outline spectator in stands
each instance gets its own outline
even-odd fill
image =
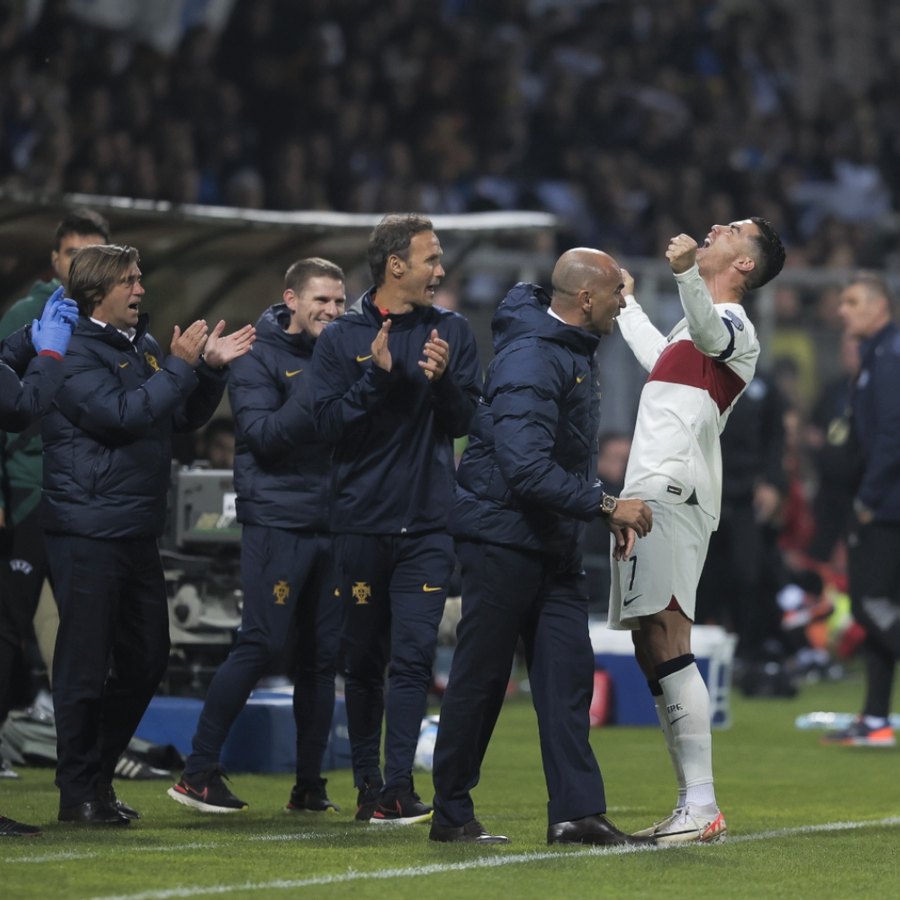
[[[48,409],[62,383],[64,373],[62,359],[66,352],[77,317],[77,307],[72,301],[63,298],[64,289],[60,286],[48,299],[40,313],[30,326],[25,325],[0,343],[0,428],[22,429]],[[0,837],[24,837],[40,835],[42,829],[0,815]],[[0,720],[5,719],[8,709],[8,693],[10,681],[7,673],[0,673]],[[0,643],[5,659],[10,656],[11,637],[5,630],[0,636]],[[0,757],[1,777],[9,777]]]
[[[242,622],[236,643],[209,686],[182,779],[167,793],[178,802],[205,812],[230,813],[248,806],[225,785],[219,756],[230,729],[258,680],[290,650],[295,667],[293,704],[297,735],[296,782],[286,808],[292,811],[328,812],[338,808],[328,797],[321,771],[333,714],[341,613],[328,528],[331,449],[314,434],[310,372],[313,349],[324,328],[344,311],[345,293],[343,270],[325,259],[309,258],[297,261],[286,270],[283,301],[266,310],[257,323],[257,340],[252,352],[231,364],[229,395],[238,431],[235,479],[237,518],[242,523],[241,566],[243,592]]]
[[[231,470],[234,466],[236,441],[234,421],[230,417],[221,416],[212,419],[198,435],[198,449],[197,458],[206,461],[210,468]]]
[[[60,791],[59,821],[89,826],[127,825],[140,814],[117,799],[111,783],[119,755],[125,750],[167,666],[169,643],[168,603],[157,541],[163,530],[171,460],[172,430],[198,428],[215,410],[225,386],[224,366],[250,350],[255,330],[249,325],[225,337],[223,321],[210,331],[202,319],[174,332],[168,357],[147,330],[148,317],[139,312],[144,295],[136,248],[101,244],[78,251],[69,272],[69,289],[81,313],[65,361],[65,380],[52,410],[43,418],[44,484],[42,519],[60,615],[54,661],[53,690],[58,755],[56,783]]]
[[[852,429],[862,457],[862,471],[854,499],[855,522],[848,538],[850,591],[853,616],[866,630],[864,646],[866,691],[862,712],[846,729],[827,734],[825,743],[856,746],[894,746],[896,741],[890,721],[891,699],[896,664],[900,654],[900,438],[900,331],[893,320],[893,300],[883,279],[874,272],[862,272],[854,276],[841,295],[840,313],[847,335],[860,341],[860,371],[854,382],[850,398]]]
[[[370,234],[368,258],[374,284],[348,312],[323,331],[316,344],[312,369],[316,424],[320,435],[334,446],[331,522],[345,615],[342,649],[346,671],[346,701],[355,783],[358,790],[357,819],[373,823],[410,824],[430,820],[432,812],[414,790],[412,767],[431,677],[439,625],[454,564],[453,543],[446,529],[453,488],[453,439],[466,434],[480,394],[481,376],[476,344],[468,323],[460,314],[434,306],[435,294],[444,274],[441,245],[429,219],[419,215],[386,215]],[[382,717],[386,713],[383,774],[380,763]]]
[[[39,507],[42,485],[42,446],[39,420],[35,419],[21,433],[0,431],[0,534],[3,542],[0,563],[0,712],[0,725],[9,711],[9,692],[17,669],[24,670],[22,650],[34,636],[33,622],[45,582],[50,573],[39,517]],[[0,338],[5,338],[24,325],[41,316],[48,298],[66,286],[73,257],[80,248],[105,243],[109,240],[109,228],[105,219],[94,211],[81,208],[67,213],[58,224],[50,260],[55,276],[49,281],[36,281],[27,296],[13,304],[0,321]],[[40,643],[52,648],[55,639],[55,610],[53,627]],[[52,667],[52,653],[44,660],[49,671]],[[27,693],[34,694],[30,685]]]

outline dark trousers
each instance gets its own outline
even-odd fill
[[[462,567],[462,612],[447,690],[443,698],[434,756],[435,818],[441,825],[460,826],[474,818],[474,807],[470,792],[479,782],[481,765],[505,696],[518,638],[523,639],[533,702],[537,715],[544,772],[549,794],[548,819],[551,824],[606,811],[603,779],[589,743],[589,709],[592,697],[594,663],[588,628],[586,591],[583,574],[559,570],[556,562],[539,554],[496,545],[460,541],[456,547]]]
[[[695,622],[699,624],[712,622],[735,632],[738,637],[737,654],[744,659],[757,659],[764,655],[764,646],[771,640],[781,642],[780,613],[776,599],[778,562],[775,531],[756,522],[751,498],[744,503],[734,503],[724,510],[717,530],[712,533],[706,558],[698,586]]]
[[[863,649],[866,671],[866,695],[863,711],[866,715],[885,717],[890,714],[891,696],[896,663],[900,656],[900,524],[876,522],[863,526],[856,526],[848,538],[849,554],[848,565],[852,612],[855,619],[867,631]]]
[[[2,532],[3,538],[0,562],[0,724],[5,719],[11,707],[13,686],[26,675],[23,647],[34,636],[33,623],[44,580],[50,575],[37,507],[26,511],[26,504],[33,503],[34,491],[11,489],[7,511],[7,526]],[[14,510],[17,514],[15,523],[10,521]]]
[[[118,757],[127,747],[167,667],[169,646],[168,609],[163,571],[156,542],[153,538],[115,540],[48,534],[46,540],[60,616],[53,666],[53,690],[58,756],[56,783],[60,790],[60,807],[74,806],[96,798],[97,781],[111,782]]]
[[[288,651],[293,655],[294,694],[293,704],[297,735],[297,782],[318,780],[333,718],[341,612],[329,535],[248,525],[242,531],[241,564],[243,595],[242,623],[236,643],[209,686],[185,771],[190,776],[215,766],[230,729],[260,677]]]
[[[454,562],[452,539],[442,532],[405,536],[344,534],[334,537],[345,612],[342,645],[346,678],[345,694],[355,782],[358,788],[381,779],[380,754],[382,719],[385,715],[384,782],[387,788],[402,786],[410,780],[421,723],[426,708],[439,626]],[[386,703],[384,686],[386,665],[388,688]]]

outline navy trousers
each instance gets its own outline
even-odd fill
[[[434,756],[435,818],[440,825],[463,826],[475,817],[471,791],[479,782],[480,769],[505,696],[518,639],[523,639],[533,702],[537,715],[544,772],[549,794],[548,821],[552,824],[606,811],[603,779],[589,743],[589,709],[592,697],[594,663],[588,628],[584,572],[567,570],[552,559],[536,553],[491,544],[460,541],[456,547],[462,567],[462,612],[447,690],[443,698]]]
[[[60,618],[53,663],[53,691],[58,753],[56,783],[60,790],[60,807],[70,807],[95,799],[98,781],[112,781],[117,759],[126,748],[167,668],[169,648],[168,606],[162,567],[155,538],[111,540],[70,535],[46,534],[46,541]]]
[[[355,784],[358,788],[381,780],[380,751],[383,715],[385,719],[384,782],[386,789],[409,783],[432,674],[438,629],[454,564],[452,539],[442,532],[399,536],[347,534],[336,535],[335,544],[345,612],[342,646],[346,678],[345,691]],[[384,686],[387,666],[387,703]]]
[[[250,525],[245,525],[242,532],[241,565],[243,596],[242,625],[235,645],[216,673],[208,689],[185,772],[190,777],[218,764],[221,750],[230,729],[260,677],[288,651],[294,655],[294,715],[297,728],[297,783],[314,781],[320,777],[322,761],[327,745],[333,716],[341,613],[334,567],[330,535]]]

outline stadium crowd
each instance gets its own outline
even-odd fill
[[[731,221],[739,210],[754,209],[774,223],[791,249],[791,264],[882,266],[889,249],[891,215],[900,209],[900,176],[895,165],[900,119],[895,85],[900,64],[900,30],[875,20],[875,3],[853,3],[852,27],[844,27],[839,3],[822,10],[770,0],[754,3],[689,0],[667,3],[452,0],[426,4],[402,0],[260,0],[234,3],[223,29],[190,27],[170,55],[140,43],[126,32],[100,29],[75,19],[65,2],[46,0],[36,21],[26,22],[23,3],[5,0],[0,5],[0,186],[275,209],[326,209],[365,212],[412,208],[428,213],[517,208],[551,209],[565,222],[561,243],[601,246],[624,255],[658,255],[677,223],[698,235],[709,221]],[[864,52],[852,70],[842,64],[841,45],[854,39]]]

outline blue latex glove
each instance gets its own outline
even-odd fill
[[[64,355],[68,346],[71,335],[78,317],[78,311],[76,302],[64,296],[64,287],[59,287],[47,301],[40,319],[33,319],[31,333],[32,342],[37,353],[49,351]]]

